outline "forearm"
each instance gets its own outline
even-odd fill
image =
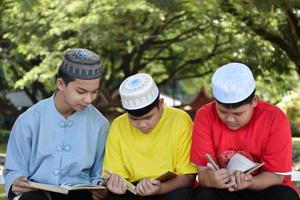
[[[159,191],[159,194],[163,194],[167,193],[176,189],[183,188],[185,188],[192,187],[195,180],[195,174],[189,174],[185,175],[179,175],[172,179],[165,182],[161,184],[161,187]]]
[[[271,186],[274,185],[282,184],[282,182],[284,178],[284,176],[279,175],[269,172],[261,172],[261,173],[254,177],[253,177],[251,186],[247,189],[254,190],[262,190]]]

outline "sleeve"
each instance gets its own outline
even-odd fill
[[[262,154],[262,162],[265,162],[264,167],[267,171],[285,173],[283,172],[288,172],[292,171],[292,149],[291,134],[290,125],[288,120],[286,116],[280,111],[275,117],[271,124],[270,133],[266,144]]]
[[[116,122],[113,122],[110,128],[106,144],[104,162],[103,170],[108,170],[121,176],[126,179],[128,179],[129,175],[126,170],[124,166],[124,163],[122,158],[121,147],[121,142],[119,137],[117,136],[120,134],[121,130],[118,121],[114,121]]]
[[[193,130],[192,137],[191,154],[190,159],[193,164],[201,166],[206,166],[207,162],[205,155],[207,152],[216,162],[216,154],[214,148],[212,136],[212,119],[210,119],[208,111],[203,109],[199,109],[201,110],[198,110],[195,117]]]
[[[99,169],[101,170],[103,166],[103,162],[104,158],[105,148],[108,132],[109,126],[109,122],[107,121],[105,121],[104,125],[100,128],[99,133],[100,137],[99,135],[97,145],[96,159],[94,164],[91,170],[91,180],[92,184],[96,184],[101,180],[101,176],[100,178],[102,172],[99,173]]]
[[[182,124],[180,133],[178,138],[177,151],[178,152],[177,157],[177,162],[176,166],[175,173],[180,174],[187,174],[196,173],[197,171],[196,167],[190,163],[189,159],[190,155],[191,146],[192,132],[193,123],[191,119],[187,114],[186,117],[181,119],[186,123]]]
[[[8,143],[7,148],[7,152],[5,164],[3,173],[5,178],[5,189],[8,193],[11,186],[15,179],[19,177],[24,176],[29,177],[29,161],[31,149],[31,132],[32,130],[30,126],[26,124],[21,116],[16,120],[16,121],[12,129]]]

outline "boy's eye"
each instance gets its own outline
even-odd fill
[[[77,93],[82,94],[86,93],[83,91],[77,91]]]

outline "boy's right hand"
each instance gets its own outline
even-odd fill
[[[233,174],[231,173],[226,169],[222,168],[216,171],[211,163],[208,163],[207,165],[208,169],[207,171],[208,181],[207,185],[208,187],[212,187],[220,189],[228,189],[234,187],[236,187],[236,185],[235,181],[232,181],[232,178]]]
[[[18,196],[26,192],[34,191],[38,189],[35,189],[28,186],[28,182],[27,177],[23,176],[18,178],[13,182],[12,187],[12,192]]]
[[[113,193],[118,194],[125,194],[127,189],[127,186],[125,182],[124,182],[122,177],[116,174],[111,173],[108,175],[109,176],[105,178],[107,182],[107,189]]]

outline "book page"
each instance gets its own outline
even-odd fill
[[[78,190],[89,189],[87,190],[94,189],[105,189],[105,187],[101,185],[95,185],[83,183],[64,183],[66,184],[61,184],[61,187],[64,188],[68,189],[69,190]]]
[[[64,194],[68,194],[68,189],[63,188],[59,186],[48,184],[43,183],[39,183],[31,181],[28,181],[29,187],[35,188],[36,189],[45,190],[47,191],[60,193]]]
[[[227,166],[227,169],[230,171],[240,171],[245,172],[252,168],[256,166],[256,163],[250,160],[244,156],[238,153],[236,153],[230,160]]]
[[[256,165],[252,168],[245,172],[248,176],[250,174],[259,168],[265,164],[263,163],[256,163]]]

